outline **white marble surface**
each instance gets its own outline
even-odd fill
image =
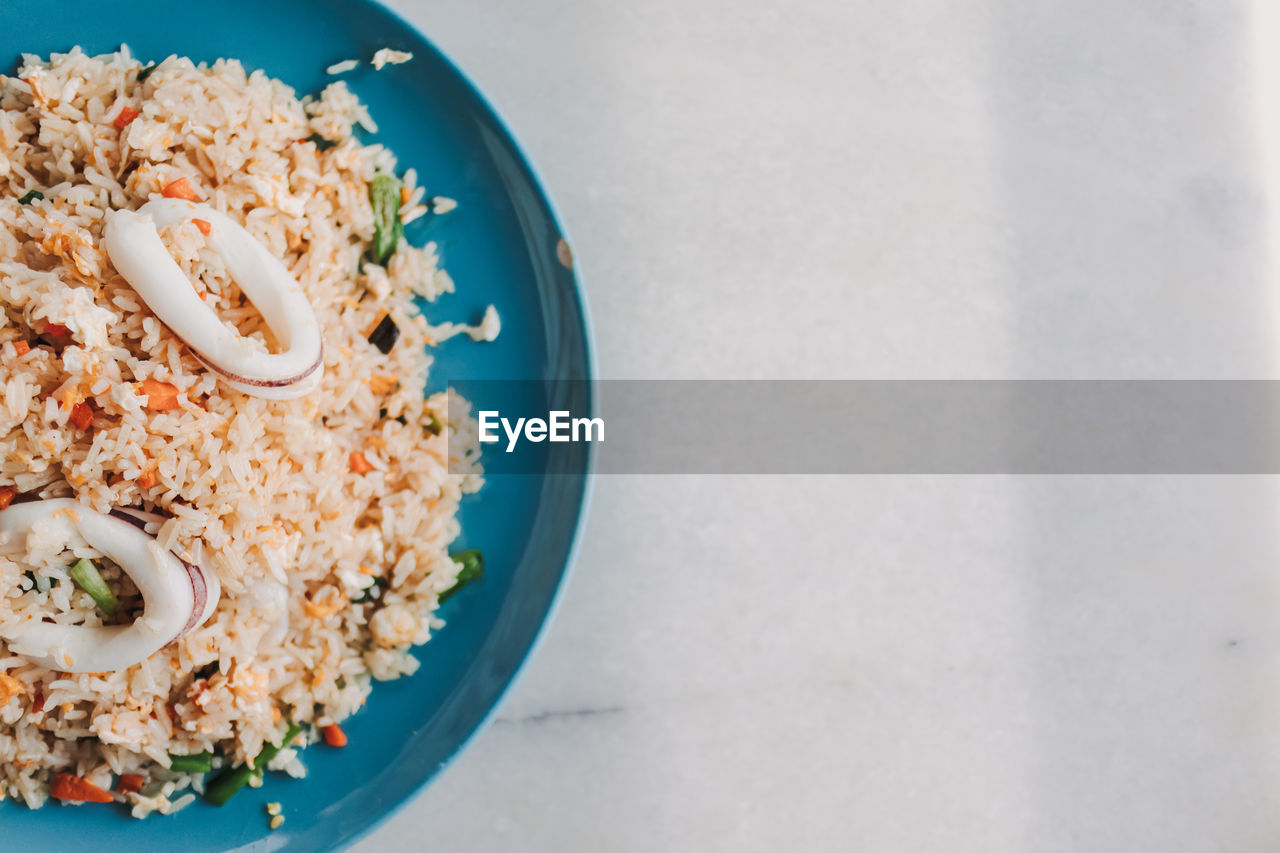
[[[614,477],[601,479],[578,570],[544,646],[495,723],[445,775],[356,851],[839,851],[1268,853],[1280,848],[1280,492],[1272,478]],[[1273,124],[1272,0],[781,0],[777,2],[516,0],[470,4],[401,0],[396,5],[453,56],[492,98],[530,150],[562,207],[587,276],[605,377],[1274,377],[1275,352]]]

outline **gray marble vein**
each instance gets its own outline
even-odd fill
[[[608,707],[596,707],[548,710],[517,717],[501,715],[494,721],[496,725],[510,724],[517,725],[535,725],[551,722],[574,722],[584,718],[605,717],[624,713],[624,708],[620,706],[610,706]]]

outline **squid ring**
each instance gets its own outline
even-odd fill
[[[147,515],[129,510],[115,510],[109,515],[97,512],[71,499],[52,499],[11,505],[0,513],[0,553],[20,552],[21,538],[39,522],[53,527],[67,542],[85,541],[120,566],[136,584],[145,601],[144,613],[130,625],[92,627],[32,621],[7,631],[5,637],[10,651],[50,669],[74,673],[115,671],[135,665],[206,621],[213,613],[221,591],[216,577],[161,548],[145,530]]]
[[[136,211],[118,210],[109,215],[103,242],[112,263],[159,319],[190,348],[194,355],[228,384],[247,394],[272,399],[293,399],[315,389],[323,376],[323,346],[319,324],[304,291],[285,266],[245,229],[229,217],[205,205],[167,198],[152,200]],[[208,245],[221,255],[232,278],[260,312],[283,349],[277,353],[267,353],[227,327],[199,297],[162,242],[158,230],[193,217],[209,223]]]

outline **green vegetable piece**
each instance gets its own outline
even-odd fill
[[[202,773],[209,772],[212,768],[213,752],[206,752],[184,755],[170,754],[170,769],[177,772],[192,773]]]
[[[441,593],[438,598],[439,603],[443,603],[460,591],[465,585],[481,577],[484,572],[484,560],[481,551],[474,548],[451,555],[452,559],[461,566],[456,582],[450,587]]]
[[[244,787],[259,768],[264,768],[282,749],[290,744],[303,731],[300,725],[294,723],[289,725],[279,747],[269,744],[264,744],[263,748],[251,763],[238,765],[219,774],[205,789],[204,798],[209,802],[217,806],[222,806]]]
[[[401,181],[392,175],[376,174],[370,184],[369,194],[373,211],[374,225],[374,238],[371,248],[371,254],[373,262],[383,265],[393,256],[403,235],[403,228],[399,216],[401,188]]]
[[[18,199],[19,203],[25,205],[30,203],[34,200],[46,198],[40,191],[35,190],[31,190]]]
[[[143,83],[158,67],[156,63],[150,63],[139,71],[136,79],[136,83],[139,84]]]
[[[313,134],[307,138],[315,145],[317,151],[324,151],[336,146],[338,143],[327,139],[317,134]]]
[[[152,781],[142,788],[139,792],[143,797],[152,798],[161,794],[167,782],[162,779],[157,779]]]
[[[74,582],[82,588],[94,601],[100,610],[109,616],[114,615],[119,605],[116,597],[92,561],[81,559],[70,568],[69,573]]]

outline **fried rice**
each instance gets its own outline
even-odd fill
[[[70,774],[114,795],[138,816],[181,808],[203,789],[205,775],[170,770],[171,756],[213,752],[215,766],[247,763],[269,744],[284,745],[270,766],[301,776],[300,748],[363,706],[374,682],[412,674],[418,665],[411,651],[443,624],[434,615],[439,594],[455,585],[460,566],[449,555],[460,497],[480,486],[471,423],[458,421],[466,403],[427,391],[429,348],[439,336],[417,307],[454,289],[432,246],[401,245],[385,266],[366,257],[375,229],[369,182],[398,170],[393,153],[356,135],[376,128],[370,115],[341,80],[311,98],[230,58],[205,65],[176,56],[147,68],[125,49],[94,58],[77,49],[47,58],[25,55],[16,76],[0,78],[0,503],[68,496],[96,511],[128,506],[161,514],[156,543],[217,576],[223,594],[209,621],[134,666],[110,672],[77,674],[47,669],[8,649],[3,637],[32,619],[92,627],[110,621],[67,569],[79,558],[96,560],[127,613],[139,597],[127,575],[85,542],[68,542],[37,527],[0,556],[0,794],[39,808],[58,774]],[[313,306],[324,343],[324,378],[317,389],[295,400],[266,400],[231,389],[164,325],[114,267],[102,243],[110,211],[137,208],[183,177],[199,201],[236,220],[289,269]],[[233,280],[196,221],[161,229],[161,239],[202,300],[229,326],[265,351],[277,346],[270,329]],[[399,216],[409,222],[427,212],[423,191],[411,169],[404,173]],[[368,337],[388,317],[400,338],[385,354]],[[280,744],[287,722],[308,726],[296,743]],[[143,785],[118,786],[125,773],[143,777]]]

